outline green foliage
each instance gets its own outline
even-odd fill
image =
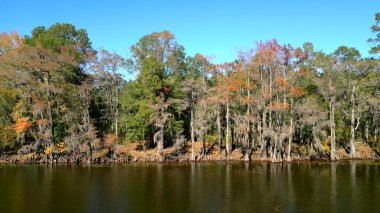
[[[206,137],[206,143],[208,144],[212,144],[216,142],[217,140],[217,136],[211,134],[207,134]]]
[[[182,134],[182,133],[184,129],[183,128],[184,121],[177,118],[172,117],[168,120],[167,127],[164,133],[164,137],[166,140],[166,144],[171,145],[173,144],[178,135]]]
[[[43,26],[38,26],[32,30],[31,36],[25,36],[26,43],[33,46],[41,43],[44,48],[51,49],[59,52],[63,48],[68,45],[71,46],[76,46],[78,51],[84,53],[92,49],[90,40],[89,39],[86,30],[82,29],[76,29],[74,25],[66,23],[57,23],[47,28]],[[78,57],[83,60],[84,58],[77,54]]]
[[[139,81],[144,85],[146,85],[142,88],[144,94],[146,98],[151,99],[149,100],[154,101],[156,96],[160,95],[159,94],[162,90],[169,82],[165,82],[167,81],[167,75],[165,72],[164,66],[163,64],[159,62],[158,58],[154,57],[155,56],[150,56],[143,60],[141,70],[139,75],[137,79]]]
[[[308,151],[307,146],[303,145],[299,147],[299,151],[302,156],[307,156],[308,155]]]
[[[135,81],[128,82],[123,89],[124,96],[121,101],[122,109],[124,111],[122,120],[126,130],[126,136],[127,140],[140,140],[144,139],[150,141],[155,133],[158,126],[164,126],[164,141],[173,141],[177,134],[182,132],[184,122],[180,118],[182,110],[180,106],[183,95],[182,89],[180,86],[185,74],[185,57],[184,48],[175,41],[174,35],[167,31],[152,33],[141,38],[138,43],[132,46],[131,49],[135,62],[135,71],[138,75]]]
[[[375,16],[375,23],[371,28],[372,32],[375,33],[375,38],[369,38],[368,41],[369,42],[373,44],[373,45],[370,51],[368,51],[372,54],[375,54],[380,52],[380,28],[379,24],[380,20],[380,13],[376,13]]]
[[[3,125],[10,124],[12,121],[12,110],[16,104],[17,102],[17,95],[18,91],[17,90],[12,88],[8,88],[4,86],[1,86],[0,93],[0,130],[2,126]]]
[[[360,53],[354,48],[341,46],[332,54],[316,51],[311,43],[306,43],[300,48],[294,48],[289,45],[279,45],[276,40],[258,44],[256,49],[242,55],[234,62],[214,65],[200,54],[186,57],[184,47],[177,42],[173,34],[168,31],[156,32],[144,36],[131,48],[132,58],[126,60],[120,56],[101,50],[96,54],[84,29],[76,29],[72,24],[58,23],[47,28],[38,26],[18,44],[16,39],[0,37],[1,49],[18,49],[10,54],[5,51],[0,54],[0,78],[12,72],[23,81],[8,81],[0,79],[0,147],[17,147],[19,141],[37,145],[48,153],[55,152],[54,144],[48,144],[49,127],[53,125],[55,143],[62,142],[61,149],[77,152],[89,147],[98,136],[110,149],[117,141],[140,142],[144,141],[153,146],[159,143],[169,146],[177,141],[191,138],[191,123],[194,128],[195,140],[205,139],[208,144],[221,140],[237,146],[248,144],[252,138],[257,146],[267,146],[261,150],[284,150],[288,138],[299,144],[300,155],[306,155],[311,144],[318,146],[320,140],[327,151],[330,135],[334,126],[338,142],[345,144],[350,137],[348,111],[354,107],[363,109],[356,116],[362,116],[356,137],[363,137],[366,122],[369,127],[369,140],[374,140],[379,123],[379,102],[380,80],[378,60],[362,59]],[[350,103],[350,89],[355,84],[365,85],[356,89],[357,102],[362,101],[362,105]],[[31,123],[18,132],[15,123],[21,117]],[[128,69],[134,78],[126,83],[122,78],[121,69]],[[334,125],[329,124],[331,113],[335,113]],[[41,61],[50,65],[40,69]],[[331,107],[333,102],[336,111],[330,111]],[[113,135],[116,125],[119,132]],[[258,135],[268,140],[260,141]],[[53,109],[50,117],[49,106]],[[379,30],[377,24],[373,32]],[[65,60],[58,60],[60,55]],[[51,60],[44,62],[45,57]]]
[[[16,138],[17,136],[15,131],[12,125],[8,125],[4,126],[1,126],[0,131],[0,148],[9,148],[7,149],[14,147],[16,143]]]
[[[57,23],[47,28],[43,26],[39,26],[32,30],[31,36],[25,36],[25,43],[29,45],[34,46],[40,45],[44,48],[52,50],[60,53],[68,47],[74,47],[73,49],[69,49],[70,54],[74,56],[76,60],[80,63],[84,63],[86,59],[86,55],[93,52],[90,40],[89,39],[86,30],[82,29],[76,29],[74,25],[66,23]],[[76,84],[79,84],[83,79],[85,77],[82,69],[78,66],[68,66],[63,65],[63,69],[61,69],[62,75],[65,79],[65,81]]]
[[[152,135],[151,131],[150,116],[153,110],[149,106],[150,100],[146,98],[144,91],[143,91],[146,87],[142,84],[137,81],[130,81],[125,84],[123,89],[121,92],[121,97],[120,101],[122,113],[121,122],[123,125],[123,131],[125,135],[124,137],[129,141],[135,141],[148,140]]]
[[[107,116],[110,113],[108,109],[105,104],[106,100],[106,98],[102,96],[100,91],[96,89],[94,89],[91,93],[91,97],[90,112],[90,116],[94,125],[98,130],[98,134],[99,136],[103,136],[110,131],[111,125]]]
[[[341,46],[336,49],[338,50],[335,50],[334,54],[338,57],[343,61],[352,61],[360,59],[361,55],[359,51],[357,49],[350,47],[352,48],[350,48],[346,46]]]
[[[68,134],[68,132],[70,124],[61,120],[57,120],[55,121],[54,134],[54,139],[58,144],[58,142],[62,142],[64,139]]]

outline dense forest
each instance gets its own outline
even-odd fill
[[[353,47],[341,46],[329,54],[314,49],[313,44],[308,42],[299,47],[278,43],[276,39],[257,42],[255,47],[246,51],[240,51],[236,60],[227,63],[217,64],[212,63],[212,58],[198,54],[191,56],[186,55],[185,49],[170,31],[154,32],[144,36],[130,48],[131,58],[126,58],[103,49],[94,49],[86,31],[66,23],[58,23],[49,27],[39,26],[33,29],[30,35],[22,36],[15,32],[0,34],[0,156],[23,155],[33,153],[50,160],[64,156],[83,156],[92,161],[92,154],[101,150],[110,158],[116,158],[115,150],[119,145],[140,144],[143,150],[153,150],[161,160],[165,160],[164,149],[171,148],[180,154],[189,153],[189,160],[205,160],[213,148],[228,158],[234,150],[238,150],[244,160],[250,160],[253,153],[273,162],[291,161],[296,152],[309,158],[337,160],[336,150],[343,147],[351,158],[359,158],[356,148],[357,142],[367,144],[375,153],[380,154],[380,65],[376,55],[380,50],[380,13],[375,15],[375,23],[371,28],[375,36],[367,41],[372,44],[371,57],[365,58]]]

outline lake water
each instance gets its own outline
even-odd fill
[[[108,166],[71,165],[10,165],[0,164],[0,212],[137,212],[316,212],[320,213],[335,212],[380,212],[380,162],[368,161],[347,161],[334,163],[319,162],[307,163],[287,163],[283,164],[230,162],[206,163],[164,163],[116,165]]]

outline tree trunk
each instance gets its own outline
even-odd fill
[[[262,113],[262,129],[261,144],[262,142],[261,147],[261,155],[263,158],[267,158],[268,157],[267,150],[267,144],[265,136],[268,134],[265,132],[269,130],[267,130],[266,117],[266,110],[264,109]]]
[[[264,132],[263,132],[266,128],[266,112],[265,107],[264,90],[263,71],[264,70],[260,69],[260,73],[261,91],[261,97],[262,111],[262,115],[261,119],[258,119],[258,128],[260,140],[261,149],[260,147],[261,155],[263,158],[264,156],[264,152],[266,158],[266,146],[263,135]],[[258,118],[260,118],[260,115],[258,115]]]
[[[355,99],[354,95],[355,91],[355,84],[352,89],[351,98],[351,116],[350,139],[350,156],[351,158],[355,158],[356,157],[355,140],[355,109],[354,111],[355,105]]]
[[[90,92],[86,84],[82,87],[82,98],[84,102],[83,107],[83,118],[82,116],[83,122],[83,133],[89,133],[90,117],[89,111],[91,99]],[[89,148],[89,155],[90,153],[89,163],[93,162],[92,161],[92,157],[93,147],[92,145],[93,141],[92,139],[87,139],[87,143],[86,143]]]
[[[290,114],[290,124],[289,133],[288,142],[288,146],[287,161],[290,162],[292,161],[291,156],[291,147],[292,143],[293,129],[293,100],[294,102],[293,97],[291,97]]]
[[[203,144],[202,152],[202,156],[205,157],[207,153],[205,152],[207,152],[206,143],[206,134],[204,131],[204,136],[202,138],[202,146]]]
[[[369,132],[368,121],[366,118],[365,129],[365,138],[367,144],[369,141]]]
[[[269,129],[272,129],[272,74],[270,69],[269,76]]]
[[[279,131],[281,129],[280,122],[280,113],[282,113],[278,111],[280,110],[275,110],[274,112],[275,116],[274,114],[275,118],[275,127],[274,127],[276,130],[277,126]],[[280,102],[279,98],[279,94],[277,92],[275,101],[278,103]]]
[[[87,132],[89,128],[89,107],[90,103],[89,98],[90,98],[86,88],[84,88],[83,95],[82,99],[83,97],[85,104],[84,102],[83,118],[82,117],[83,121],[83,127],[84,125],[83,130],[85,132]]]
[[[117,138],[118,136],[118,127],[119,111],[119,92],[118,83],[116,83],[115,88],[115,104],[114,108],[115,112],[115,118],[114,122],[115,128],[115,134]]]
[[[207,102],[204,102],[203,107],[202,125],[202,132],[203,138],[202,136],[203,148],[203,154],[201,154],[205,157],[207,153],[206,143],[207,135]],[[202,77],[202,96],[205,96],[207,88],[206,76],[204,74]]]
[[[246,120],[246,124],[245,141],[245,161],[249,161],[249,154],[250,146],[249,142],[250,124],[250,80],[248,75],[247,78],[247,103]]]
[[[221,137],[221,128],[220,113],[220,105],[218,105],[217,108],[217,122],[218,136],[218,140],[219,152],[220,154],[222,150],[221,145],[222,138]]]
[[[159,109],[159,115],[161,119],[160,121],[159,130],[156,134],[157,148],[158,153],[162,158],[162,152],[164,148],[164,127],[166,120],[165,122],[164,113],[164,109],[163,102],[164,97],[161,97],[161,100],[160,100],[158,105]],[[163,96],[163,94],[160,95]]]
[[[334,161],[335,160],[337,159],[335,153],[335,117],[334,119],[335,111],[335,107],[333,102],[333,98],[331,97],[329,102],[330,118],[330,141],[331,149],[330,160]]]
[[[274,146],[272,152],[272,157],[271,155],[272,159],[272,162],[277,162],[277,157],[276,159],[277,155],[276,154],[278,146],[277,148],[277,146],[278,142],[277,144],[278,138],[277,140],[277,135],[275,132],[274,137],[274,141],[273,139]]]
[[[162,127],[164,126],[160,127],[160,129],[158,133],[159,133],[158,138],[159,136],[158,140],[159,139],[157,142],[158,153],[161,154],[162,154],[162,152],[164,148],[163,141],[164,127]]]
[[[52,146],[54,145],[54,126],[52,108],[52,99],[51,97],[50,86],[49,82],[50,76],[48,72],[46,78],[45,76],[46,89],[48,101],[48,110],[47,108],[49,123],[50,135],[49,142],[49,146]],[[51,162],[53,161],[52,156],[52,150],[49,155],[50,160]],[[50,147],[52,148],[54,147]]]
[[[194,161],[195,161],[195,146],[194,131],[194,108],[195,107],[191,106],[191,123],[190,121],[191,129],[191,133],[192,149],[191,160]],[[192,96],[193,98],[193,94],[192,92]]]
[[[229,103],[227,103],[226,106],[226,153],[228,157],[231,153],[230,140],[229,142],[230,135],[230,131],[229,120],[230,116],[229,111]]]
[[[52,108],[52,101],[50,89],[49,80],[49,76],[45,78],[46,88],[47,95],[48,99],[48,110],[47,108],[49,123],[49,127],[51,135],[49,140],[51,146],[52,145],[54,144],[54,128]]]
[[[250,151],[249,137],[250,125],[248,120],[246,124],[247,126],[246,131],[245,133],[245,137],[244,135],[245,139],[245,161],[249,161],[249,149]]]
[[[261,127],[262,124],[262,121],[258,112],[257,117],[257,125],[258,139],[261,147],[262,145],[263,147],[262,129],[262,125]]]
[[[285,107],[286,105],[287,100],[286,93],[286,87],[283,92],[283,97],[284,95],[283,99],[283,103]],[[285,128],[286,122],[285,115],[286,111],[284,110],[282,114],[283,128]],[[286,84],[287,81],[286,70],[284,68],[284,78]]]

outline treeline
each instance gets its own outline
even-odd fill
[[[279,44],[275,39],[257,43],[255,48],[238,54],[238,59],[229,63],[215,64],[208,58],[199,54],[187,57],[184,47],[177,42],[173,34],[167,31],[157,32],[144,36],[130,48],[132,57],[128,59],[103,49],[94,50],[85,29],[76,29],[72,24],[56,24],[49,27],[36,27],[30,35],[22,37],[16,33],[1,33],[0,39],[0,146],[3,153],[16,151],[20,154],[33,152],[46,154],[50,159],[55,155],[73,155],[84,153],[91,156],[94,150],[107,148],[111,153],[114,145],[132,142],[143,142],[147,148],[157,148],[157,154],[161,155],[164,148],[174,146],[179,150],[191,145],[191,160],[206,158],[210,145],[216,146],[228,156],[236,149],[240,149],[247,161],[252,153],[258,153],[264,158],[277,162],[292,159],[292,148],[297,147],[299,151],[313,158],[325,157],[335,161],[338,157],[336,151],[337,147],[344,147],[352,158],[358,157],[355,147],[357,141],[369,144],[375,151],[379,150],[380,106],[380,82],[379,60],[374,58],[363,58],[356,49],[342,46],[330,54],[314,50],[312,43],[306,43],[301,47],[294,47],[289,44]],[[378,53],[379,33],[378,37],[368,40],[375,44],[371,53]],[[372,30],[378,33],[379,25],[373,25]],[[125,75],[132,76],[132,80],[124,80]],[[202,144],[201,149],[196,149],[195,143]],[[380,20],[378,13],[375,20]]]

